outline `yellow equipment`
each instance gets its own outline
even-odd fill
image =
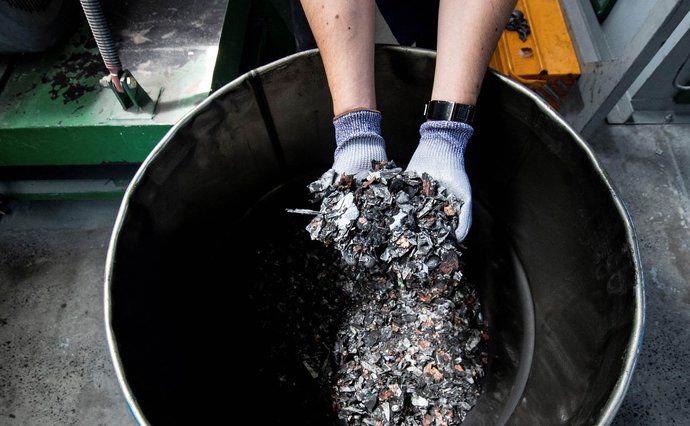
[[[527,85],[548,101],[554,108],[558,107],[563,96],[580,75],[580,68],[565,21],[559,0],[518,0],[516,8],[522,12],[532,31],[523,42],[516,31],[504,31],[490,62],[491,67],[515,80]]]

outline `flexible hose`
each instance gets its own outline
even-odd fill
[[[94,37],[106,67],[110,72],[112,80],[119,92],[121,89],[117,76],[119,71],[123,68],[120,60],[119,55],[112,38],[99,0],[81,0],[81,4]]]

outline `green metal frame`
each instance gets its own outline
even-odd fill
[[[171,125],[99,126],[84,126],[12,128],[0,130],[0,166],[84,165],[115,163],[140,163],[169,129]]]
[[[616,2],[616,0],[590,0],[595,13],[600,23],[604,21],[612,9]]]
[[[64,47],[45,54],[27,55],[16,58],[14,67],[0,96],[0,166],[83,165],[142,161],[174,122],[157,122],[152,119],[154,105],[141,112],[125,112],[117,100],[107,88],[101,87],[99,81],[105,73],[96,47],[88,47],[79,41],[88,40],[84,33],[87,29],[82,27]],[[89,74],[88,69],[99,70]]]
[[[295,48],[290,7],[290,2],[283,0],[231,0],[228,6],[221,36],[217,61],[213,79],[212,90],[216,90],[240,75],[250,70],[296,52]]]
[[[64,44],[48,52],[14,57],[12,67],[0,92],[0,167],[65,166],[101,165],[141,162],[175,122],[216,89],[249,70],[294,52],[289,2],[281,0],[230,0],[227,6],[217,56],[213,58],[190,56],[189,62],[175,71],[174,75],[151,83],[151,76],[137,76],[153,101],[140,111],[125,111],[109,89],[99,83],[106,72],[96,46],[90,41],[88,25],[84,22]],[[119,197],[121,192],[110,189],[100,193],[83,190],[79,193],[44,193],[7,194],[15,198],[30,199],[86,199]],[[185,91],[199,81],[200,77],[211,73],[207,90]],[[180,93],[170,92],[179,89]]]

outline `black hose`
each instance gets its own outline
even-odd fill
[[[118,71],[123,69],[118,52],[113,41],[99,0],[81,0],[81,4],[94,37],[106,67],[111,73],[116,75]]]

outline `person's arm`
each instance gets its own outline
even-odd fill
[[[320,51],[326,74],[333,103],[335,138],[336,146],[332,169],[339,174],[356,175],[365,173],[370,169],[372,160],[387,160],[385,145],[380,129],[381,115],[376,109],[374,78],[374,52],[375,6],[374,0],[301,0],[308,21]]]
[[[474,105],[477,100],[481,84],[493,52],[517,1],[515,0],[440,0],[436,66],[431,99]]]
[[[376,109],[374,81],[374,43],[375,21],[375,0],[301,0],[304,11],[321,54],[333,102],[333,110],[335,117],[353,109]]]
[[[462,104],[475,105],[490,58],[517,0],[440,0],[436,66],[431,100],[453,102]],[[460,200],[463,204],[459,214],[457,227],[455,232],[457,241],[462,241],[466,236],[472,223],[472,198],[470,182],[464,167],[464,155],[467,144],[473,133],[473,128],[470,123],[430,119],[420,126],[420,142],[407,168],[420,174],[426,172],[437,180]]]

